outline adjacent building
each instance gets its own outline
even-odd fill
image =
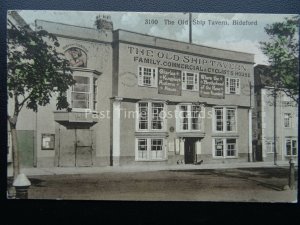
[[[17,129],[23,166],[51,167],[98,166],[134,164],[194,164],[203,160],[203,163],[222,163],[253,161],[252,144],[252,109],[254,105],[254,94],[251,88],[254,82],[254,54],[245,53],[192,44],[123,30],[113,30],[113,25],[108,15],[98,19],[97,29],[69,25],[40,20],[36,21],[36,29],[44,29],[57,36],[60,44],[59,50],[69,59],[76,84],[67,92],[71,110],[56,111],[56,103],[54,98],[48,106],[39,108],[37,113],[25,109],[21,112]],[[292,144],[294,139],[290,139]]]
[[[297,158],[298,154],[298,106],[295,101],[281,90],[276,92],[276,109],[274,106],[274,90],[270,76],[270,70],[268,66],[262,65],[257,65],[254,70],[255,76],[255,84],[254,88],[255,92],[255,117],[253,125],[256,125],[253,129],[254,133],[253,137],[254,157],[257,161],[274,161],[274,152],[276,152],[277,160],[280,161],[285,161],[293,157]],[[276,151],[273,150],[276,142]]]

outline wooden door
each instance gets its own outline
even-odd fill
[[[191,138],[186,138],[184,143],[185,147],[184,155],[185,160],[185,164],[193,164],[195,161],[195,139]]]
[[[88,129],[77,129],[76,132],[76,166],[81,167],[87,167],[92,166],[92,132]]]

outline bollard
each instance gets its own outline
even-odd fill
[[[295,163],[292,158],[291,158],[289,162],[290,166],[289,171],[289,187],[292,191],[295,187]]]
[[[14,179],[13,186],[15,187],[16,193],[16,199],[27,199],[28,197],[28,190],[31,184],[31,183],[28,179],[25,174],[19,174],[15,180]]]

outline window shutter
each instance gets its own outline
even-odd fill
[[[138,85],[143,86],[143,67],[139,66],[138,69]]]
[[[158,77],[157,68],[153,69],[152,70],[152,79],[151,83],[153,87],[157,87],[157,81]]]
[[[201,153],[201,143],[202,142],[198,141],[196,143],[196,154],[200,155]]]
[[[185,90],[186,90],[187,82],[186,84],[187,80],[186,81],[187,77],[186,72],[183,72],[182,75],[182,89]]]
[[[225,94],[229,94],[230,91],[229,86],[230,79],[228,78],[226,78],[225,81]]]
[[[180,142],[180,155],[184,155],[184,151],[185,149],[184,148],[185,144],[184,146],[184,140],[181,139]]]
[[[175,140],[175,154],[178,155],[180,154],[180,141],[177,137]]]
[[[236,78],[236,94],[240,94],[240,79],[238,78]]]
[[[194,76],[194,90],[197,91],[199,90],[199,74],[195,73]]]

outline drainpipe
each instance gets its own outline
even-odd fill
[[[248,160],[249,162],[253,162],[253,157],[252,159],[253,154],[252,147],[252,109],[250,108],[248,112],[249,128],[248,141],[249,141],[248,145],[249,147],[248,156]]]
[[[250,100],[250,107],[248,113],[248,124],[249,128],[248,133],[248,160],[249,162],[253,162],[253,157],[252,140],[252,86],[250,81],[249,83]]]
[[[190,11],[189,16],[189,43],[192,44],[192,14]]]
[[[274,119],[273,117],[274,121],[274,165],[277,165],[277,147],[276,138],[277,134],[276,129],[277,124],[276,117],[277,103],[276,105],[277,101],[276,103],[277,99],[277,91],[275,86],[274,89]]]

